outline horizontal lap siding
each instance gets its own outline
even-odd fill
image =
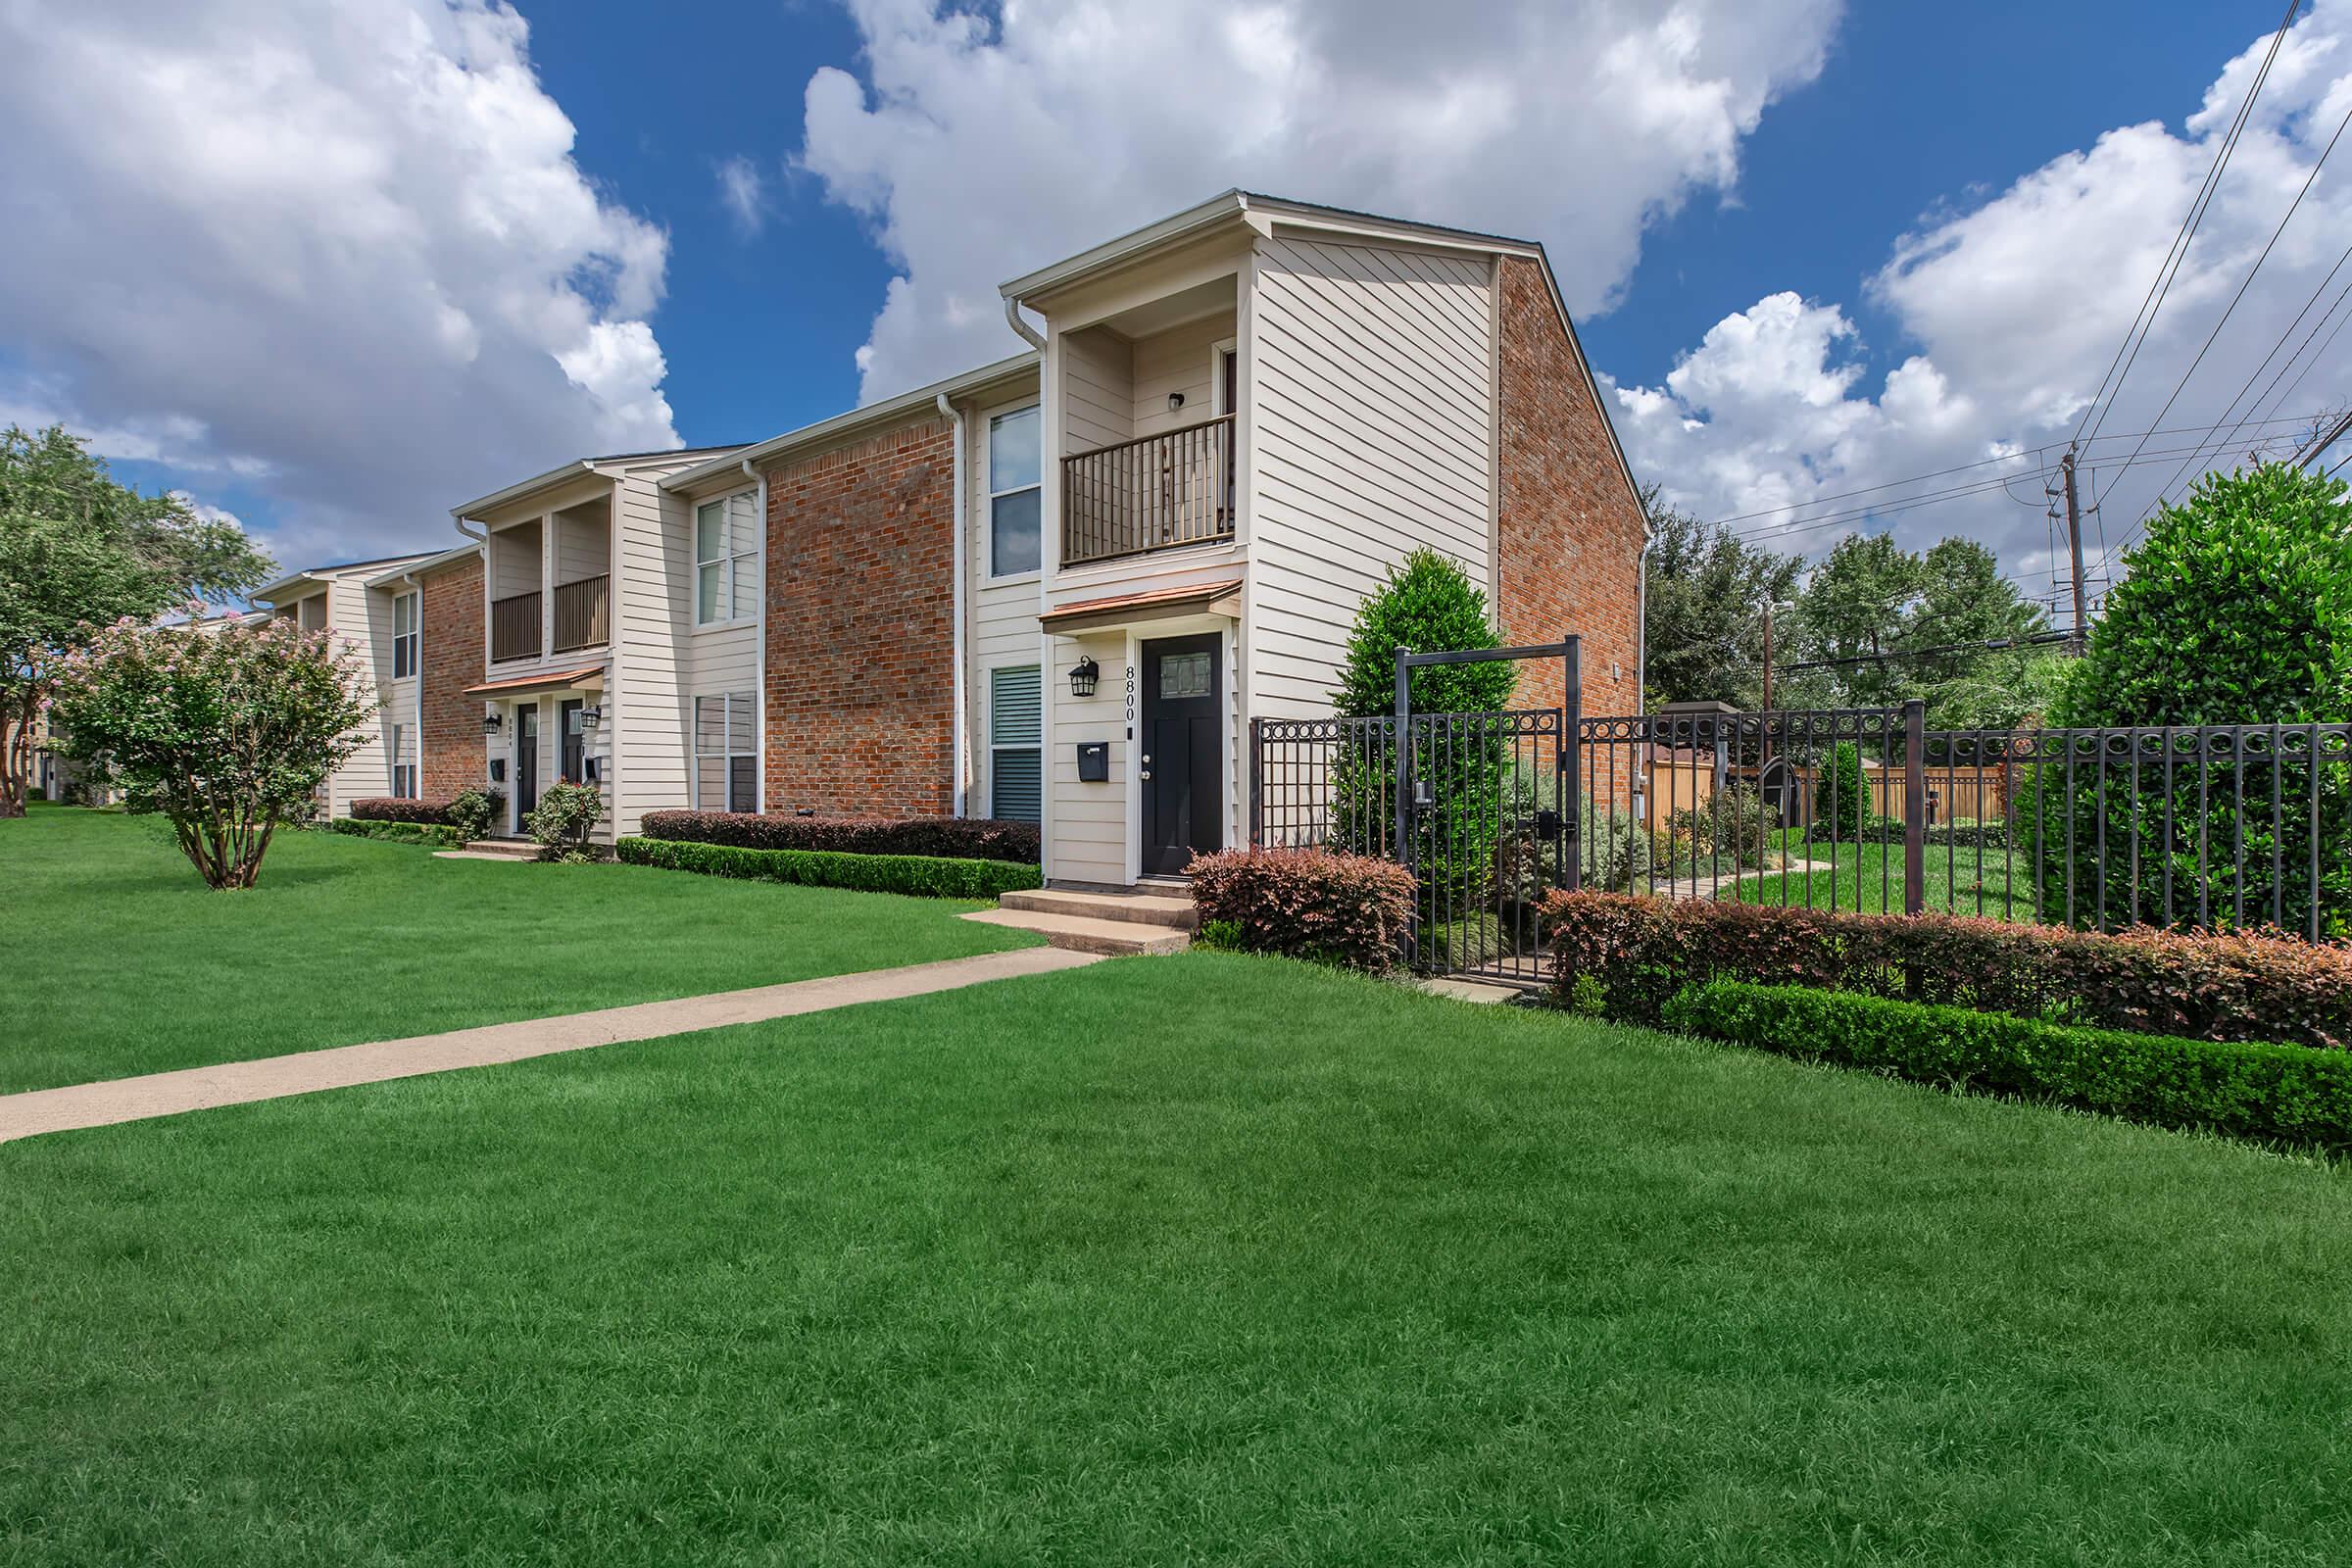
[[[1134,362],[1131,346],[1101,332],[1076,332],[1059,339],[1063,367],[1065,453],[1072,455],[1129,439],[1133,432]]]
[[[1251,350],[1254,404],[1249,412],[1258,460],[1251,541],[1253,713],[1266,716],[1327,712],[1355,609],[1410,550],[1427,545],[1460,562],[1476,583],[1487,583],[1493,566],[1493,315],[1488,262],[1388,247],[1330,244],[1278,236],[1261,244]]]
[[[623,835],[637,832],[645,812],[685,808],[688,804],[689,747],[684,690],[693,609],[692,509],[684,499],[658,489],[659,473],[633,474],[616,487],[618,556],[615,587],[613,639],[617,656],[608,701],[617,715],[614,802],[615,829]]]
[[[407,717],[382,710],[383,685],[392,665],[390,595],[369,593],[361,574],[332,580],[327,590],[328,626],[338,644],[356,650],[369,716],[363,727],[360,749],[329,776],[328,815],[348,816],[352,800],[389,794],[389,764],[386,749],[391,722],[405,722]]]
[[[990,418],[1033,399],[1017,399],[973,411],[968,417],[966,441],[966,577],[969,635],[966,661],[965,756],[961,760],[967,793],[967,812],[974,816],[989,814],[991,800],[989,720],[991,710],[990,670],[999,666],[1038,664],[1040,660],[1039,587],[1034,574],[998,584],[989,575],[990,511],[986,453]]]

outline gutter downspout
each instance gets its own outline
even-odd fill
[[[963,421],[944,392],[935,394],[935,404],[941,416],[950,421],[952,433],[953,536],[952,555],[952,758],[951,764],[952,809],[954,817],[964,818],[968,810],[966,758],[966,623],[965,599],[967,507],[965,435]]]
[[[756,674],[755,703],[759,743],[755,781],[755,812],[764,814],[766,808],[767,703],[766,698],[767,643],[766,626],[768,594],[766,585],[768,508],[768,481],[764,473],[757,470],[751,459],[740,459],[739,466],[746,476],[757,480],[757,511],[760,542],[760,612],[756,624]]]
[[[486,529],[477,532],[467,524],[467,519],[461,517],[453,518],[453,526],[464,536],[471,540],[478,545],[486,543]]]
[[[1047,351],[1046,339],[1026,321],[1021,313],[1021,300],[1007,296],[1004,307],[1006,319],[1014,331],[1042,356]]]
[[[1646,603],[1648,552],[1654,543],[1655,537],[1645,507],[1642,519],[1643,538],[1641,552],[1637,601],[1637,626],[1635,712],[1646,714],[1645,681],[1646,660]],[[1637,822],[1647,822],[1646,807],[1649,767],[1648,748],[1644,747],[1634,772],[1633,815]]]

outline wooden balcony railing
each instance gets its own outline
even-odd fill
[[[608,640],[609,575],[602,574],[558,585],[554,591],[553,613],[553,651],[559,653],[605,644]]]
[[[1234,530],[1234,416],[1229,414],[1199,424],[1119,443],[1065,458],[1062,464],[1062,564],[1073,564],[1231,538]]]
[[[541,593],[534,591],[492,601],[490,607],[491,658],[495,662],[536,657],[542,648]]]

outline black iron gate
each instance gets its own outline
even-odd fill
[[[1392,858],[1413,871],[1419,888],[1408,960],[1420,972],[1535,985],[1547,978],[1540,907],[1549,891],[1580,885],[1581,748],[1573,743],[1580,715],[1579,638],[1550,645],[1437,654],[1397,651],[1395,711],[1367,717],[1252,721],[1250,779],[1251,842],[1271,847],[1329,848]],[[1557,659],[1562,665],[1561,704],[1493,711],[1417,713],[1412,708],[1411,672],[1432,666]]]

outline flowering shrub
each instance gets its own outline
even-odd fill
[[[1196,857],[1188,868],[1198,911],[1202,922],[1232,922],[1241,948],[1327,961],[1373,972],[1384,972],[1396,964],[1414,917],[1415,881],[1409,872],[1388,860],[1318,850],[1250,849]]]
[[[1556,996],[1566,1002],[1584,977],[1598,981],[1608,1015],[1632,1021],[1657,1022],[1668,1000],[1687,985],[1721,980],[1821,988],[2072,1023],[2210,1040],[2285,1042],[2323,1048],[2352,1047],[2352,948],[2242,933],[2183,933],[2143,927],[2110,935],[1950,915],[1863,914],[1699,900],[1654,900],[1600,893],[1562,894],[1545,900],[1544,927],[1551,937]]]
[[[596,786],[560,780],[541,794],[537,808],[525,816],[524,825],[540,849],[540,860],[583,861],[589,858],[588,836],[604,815],[603,797]]]
[[[926,856],[994,860],[1032,865],[1041,862],[1041,833],[1033,824],[988,819],[818,816],[773,816],[751,813],[666,810],[646,813],[641,833],[645,838],[728,845],[740,848],[815,851],[872,855]]]
[[[325,631],[302,632],[284,620],[209,632],[140,625],[125,618],[96,634],[61,667],[55,704],[62,750],[123,788],[131,810],[159,812],[171,822],[178,844],[211,887],[251,888],[276,826],[310,818],[330,772],[361,747],[361,726],[371,713],[356,651],[337,648]]]
[[[480,838],[487,834],[493,822],[503,814],[506,800],[502,792],[470,786],[459,792],[446,806],[442,820],[467,840]]]
[[[2337,1148],[2352,1145],[2352,1054],[2294,1046],[2202,1041],[2052,1023],[1944,1005],[1915,1004],[1795,987],[1771,987],[1720,981],[1683,992],[1665,1007],[1665,1022],[1678,1029],[1775,1053],[1887,1071],[1912,1080],[2048,1101],[2147,1123]]]

